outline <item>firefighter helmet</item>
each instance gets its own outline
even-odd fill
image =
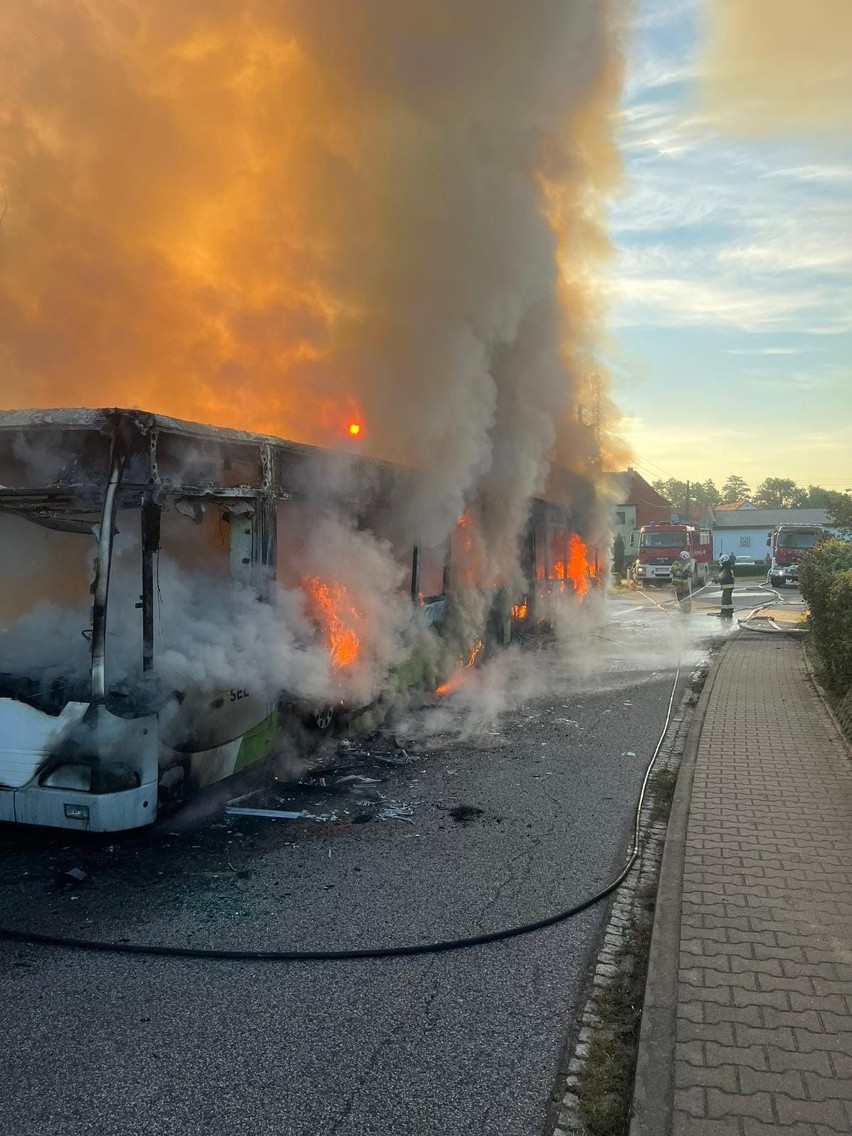
[[[679,555],[680,559],[687,561],[690,559],[690,553],[686,550],[682,550]]]

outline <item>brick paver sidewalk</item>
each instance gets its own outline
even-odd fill
[[[708,696],[697,750],[684,849],[680,925],[669,937],[670,970],[677,953],[679,969],[672,977],[672,1037],[651,1060],[640,1058],[636,1101],[651,1099],[661,1057],[674,1065],[660,1080],[669,1104],[651,1125],[639,1116],[633,1130],[644,1136],[667,1136],[660,1119],[670,1113],[671,1136],[815,1136],[852,1132],[852,765],[848,751],[807,676],[800,643],[785,636],[740,634],[725,647]],[[652,953],[652,971],[662,963]]]

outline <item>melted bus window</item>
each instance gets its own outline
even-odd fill
[[[211,498],[179,496],[170,500],[161,517],[160,526],[160,556],[182,572],[223,581],[228,580],[231,574],[230,555],[230,525],[221,503]]]
[[[157,457],[160,476],[164,482],[195,487],[216,486],[227,488],[258,485],[261,477],[260,449],[255,445],[194,439],[162,433],[157,442]]]
[[[18,488],[47,487],[62,484],[86,487],[105,478],[109,467],[109,438],[94,431],[45,429],[31,428],[27,430],[3,432],[0,436],[0,484],[5,487]]]
[[[419,595],[425,600],[437,598],[444,593],[444,582],[447,554],[446,547],[435,549],[423,549],[421,554]]]
[[[304,573],[305,547],[312,520],[316,520],[315,510],[305,501],[284,501],[280,500],[276,502],[277,526],[277,554],[276,577],[278,584],[283,588],[288,590],[300,587]]]
[[[97,544],[92,533],[59,531],[9,513],[0,513],[0,658],[0,681],[6,695],[44,704],[43,708],[57,712],[89,682],[91,617],[91,588]]]

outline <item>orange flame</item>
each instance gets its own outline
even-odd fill
[[[568,567],[567,574],[573,585],[576,594],[582,598],[589,590],[589,564],[587,547],[580,537],[572,533],[569,540],[568,557]]]
[[[457,668],[453,675],[437,688],[436,695],[443,697],[456,691],[463,685],[468,670],[474,666],[478,658],[482,655],[485,646],[483,640],[477,640],[472,648],[464,665]]]
[[[353,604],[346,588],[338,582],[325,583],[316,576],[304,577],[303,587],[311,603],[314,617],[321,626],[331,653],[332,666],[337,670],[349,666],[357,660],[361,650],[359,637],[356,628],[363,623],[363,616]]]
[[[527,618],[528,610],[528,606],[526,600],[524,600],[519,603],[514,605],[511,610],[512,617],[519,622]]]
[[[462,686],[464,679],[464,669],[459,669],[444,683],[437,688],[436,693],[439,697],[444,697],[454,692]]]

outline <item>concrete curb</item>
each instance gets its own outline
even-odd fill
[[[637,1055],[632,1111],[629,1136],[670,1136],[674,1090],[674,1053],[677,1003],[681,905],[685,848],[693,780],[699,741],[707,707],[719,667],[731,642],[741,633],[737,633],[725,642],[710,670],[692,720],[685,744],[667,829],[659,880]]]
[[[802,646],[802,654],[805,668],[808,674],[811,683],[821,700],[823,706],[831,720],[848,755],[852,758],[852,745],[845,735],[843,728],[830,702],[826,691],[817,678],[809,658],[803,641]]]

